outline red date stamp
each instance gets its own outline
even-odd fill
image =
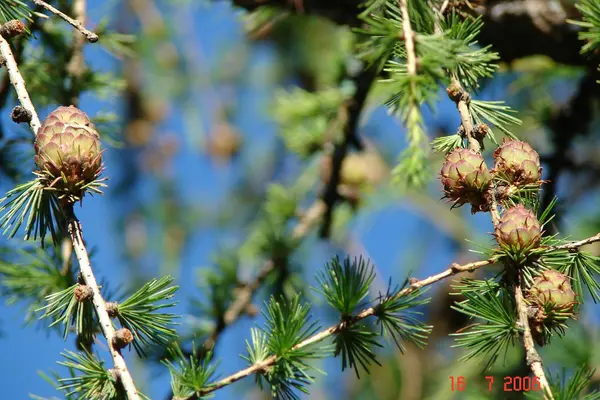
[[[505,376],[503,379],[503,384],[502,388],[504,392],[521,392],[538,391],[542,389],[538,377],[520,376]],[[451,391],[462,391],[466,390],[467,384],[466,380],[464,376],[450,376],[451,387]],[[486,376],[485,378],[488,384],[488,391],[493,391],[495,379],[493,376]]]

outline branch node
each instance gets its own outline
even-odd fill
[[[35,4],[44,8],[57,16],[61,18],[72,26],[84,35],[90,43],[96,43],[99,39],[97,34],[88,30],[83,26],[82,22],[74,19],[70,17],[51,5],[41,0],[32,0]]]
[[[461,85],[456,81],[454,81],[446,88],[446,92],[448,96],[453,102],[458,103],[462,99],[465,92]]]
[[[538,352],[527,352],[526,359],[527,365],[530,366],[534,364],[535,363],[541,363],[542,361],[541,357],[536,353]]]

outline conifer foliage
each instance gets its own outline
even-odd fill
[[[380,349],[392,344],[402,353],[427,346],[433,328],[422,315],[432,301],[426,294],[428,286],[461,273],[478,271],[478,275],[454,281],[453,290],[459,295],[449,308],[465,316],[469,325],[451,334],[464,362],[478,362],[480,369],[491,370],[514,348],[522,349],[528,372],[538,385],[543,399],[600,398],[586,383],[595,372],[585,365],[562,377],[545,367],[542,351],[576,328],[584,302],[600,299],[600,259],[582,248],[600,241],[600,233],[577,241],[549,231],[557,199],[543,207],[540,194],[545,184],[540,155],[532,144],[518,139],[513,132],[522,122],[504,101],[476,98],[485,81],[494,78],[500,56],[492,47],[478,44],[485,19],[470,12],[470,1],[366,0],[360,6],[353,29],[340,30],[330,37],[338,52],[328,58],[343,75],[311,90],[278,90],[270,114],[279,125],[283,145],[301,160],[320,164],[322,193],[313,196],[314,165],[292,185],[271,184],[245,243],[235,249],[223,249],[203,278],[203,298],[194,299],[194,311],[211,320],[208,327],[192,326],[191,333],[177,330],[182,322],[173,309],[179,300],[174,277],[167,275],[141,283],[137,289],[121,293],[109,291],[110,276],[99,277],[74,209],[105,189],[102,122],[72,104],[59,105],[41,121],[35,105],[63,104],[65,98],[77,99],[83,88],[91,89],[100,78],[74,74],[69,81],[82,88],[63,86],[54,97],[42,98],[27,88],[51,87],[49,78],[19,72],[20,60],[10,50],[36,38],[28,34],[38,26],[41,10],[72,25],[73,32],[94,43],[99,36],[52,5],[34,0],[35,10],[20,0],[0,1],[0,20],[3,28],[22,24],[21,36],[0,28],[0,56],[20,105],[15,122],[28,122],[32,135],[34,168],[30,182],[18,182],[0,201],[0,226],[18,248],[0,261],[0,293],[11,302],[26,302],[26,320],[76,339],[77,351],[64,351],[58,364],[69,372],[46,377],[69,399],[147,399],[134,380],[133,364],[123,356],[132,350],[143,360],[157,360],[171,379],[171,398],[178,400],[208,398],[223,388],[253,375],[257,386],[276,399],[296,399],[311,395],[311,386],[323,375],[320,360],[335,358],[341,370],[351,369],[358,379],[382,363]],[[385,106],[405,128],[406,144],[390,172],[395,190],[406,193],[425,190],[434,179],[449,209],[470,206],[471,214],[488,213],[493,228],[489,247],[477,250],[481,260],[453,265],[424,279],[392,276],[384,292],[376,290],[376,267],[366,257],[336,257],[323,261],[310,294],[307,286],[291,279],[300,275],[291,257],[317,224],[335,226],[343,217],[338,209],[357,211],[368,194],[378,193],[384,175],[374,167],[379,156],[361,138],[357,127],[363,106],[372,103]],[[257,316],[263,321],[248,331],[243,368],[228,375],[216,357],[220,335],[244,315]],[[600,6],[595,0],[583,0],[576,3],[582,19],[570,22],[579,27],[583,53],[595,55],[600,47]],[[441,102],[452,104],[461,123],[454,133],[432,139],[425,123],[426,110]],[[290,13],[272,4],[262,4],[245,16],[255,31]],[[126,49],[126,37],[101,31],[99,43],[111,49]],[[240,264],[262,260],[252,280],[241,281]],[[335,319],[326,325],[310,300],[318,298]],[[262,286],[276,288],[258,310],[253,303]],[[45,80],[25,86],[25,78]],[[313,201],[305,211],[300,208],[307,198]],[[294,5],[301,14],[302,0]],[[104,347],[111,356],[103,360]],[[336,74],[326,71],[323,80]]]

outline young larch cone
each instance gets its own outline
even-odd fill
[[[510,208],[505,211],[501,217],[495,232],[496,239],[500,245],[508,248],[514,251],[520,252],[531,249],[539,245],[541,238],[541,226],[534,213],[530,210],[526,208],[521,204]]]
[[[455,206],[461,206],[466,203],[470,203],[475,211],[479,210],[486,202],[485,196],[491,180],[491,175],[482,156],[478,153],[470,149],[458,148],[447,156],[440,172],[441,180],[444,187],[445,197],[453,201]]]
[[[39,130],[35,142],[35,162],[43,174],[51,180],[51,185],[60,192],[59,196],[67,195],[79,198],[83,193],[85,185],[95,180],[101,172],[102,166],[102,157],[99,136],[94,126],[84,112],[73,106],[66,107],[61,106],[47,116]]]
[[[552,308],[554,311],[562,313],[571,313],[574,307],[577,303],[576,298],[576,294],[572,289],[570,282],[569,277],[555,270],[546,270],[541,275],[534,278],[533,284],[528,294],[528,300],[532,301],[542,306]]]
[[[541,275],[534,278],[533,283],[526,295],[525,299],[532,311],[530,317],[530,324],[534,338],[541,346],[547,342],[545,334],[546,328],[550,328],[558,326],[567,319],[574,317],[574,308],[577,303],[577,295],[573,290],[570,283],[569,277],[555,270],[545,270]]]
[[[528,143],[517,140],[506,140],[494,153],[495,162],[494,165],[495,170],[505,175],[513,184],[518,185],[540,183],[541,171],[539,155]]]

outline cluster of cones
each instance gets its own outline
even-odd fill
[[[443,185],[445,196],[457,206],[470,204],[473,212],[490,210],[492,196],[500,197],[497,201],[503,201],[502,196],[525,186],[536,188],[542,184],[539,154],[526,142],[515,140],[506,140],[494,153],[494,169],[488,169],[482,155],[473,150],[461,148],[456,149],[447,156],[441,170],[441,181]],[[544,270],[539,276],[535,277],[525,296],[529,312],[529,321],[532,333],[538,344],[543,345],[549,336],[545,333],[550,329],[562,326],[565,320],[574,317],[574,311],[577,301],[568,276],[556,270]],[[495,227],[495,238],[502,250],[514,259],[526,262],[532,251],[540,246],[542,235],[542,227],[534,212],[520,203],[506,208]],[[503,186],[503,191],[497,190],[498,186]]]

